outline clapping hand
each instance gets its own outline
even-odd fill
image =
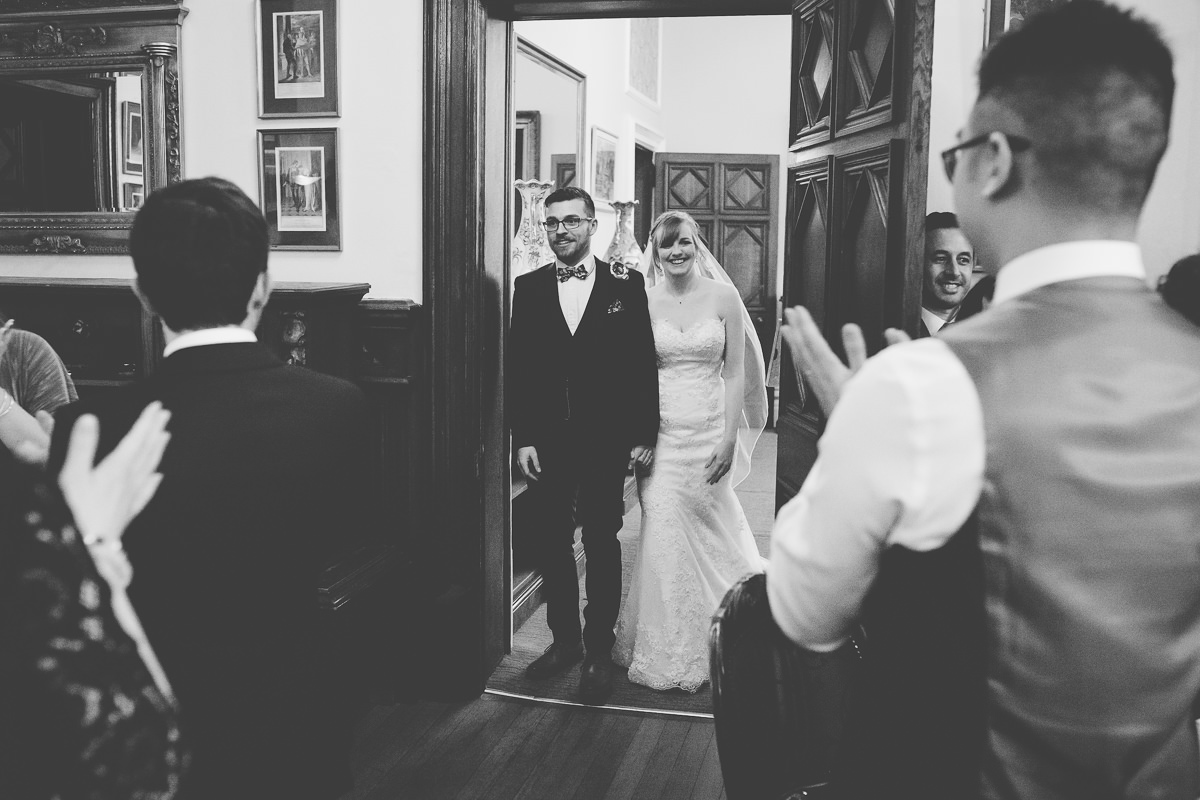
[[[784,310],[786,323],[781,330],[782,337],[789,345],[798,379],[802,377],[813,389],[824,413],[828,416],[836,405],[846,381],[859,370],[867,358],[866,344],[860,327],[852,322],[842,327],[842,342],[847,355],[848,365],[843,363],[829,346],[810,314],[802,305]],[[885,342],[889,345],[909,341],[908,335],[899,329],[890,328],[885,331]]]
[[[85,543],[112,547],[119,551],[121,537],[127,524],[140,513],[153,496],[163,477],[156,470],[171,435],[165,430],[171,414],[157,401],[147,406],[133,426],[113,451],[99,463],[94,462],[99,440],[99,422],[94,415],[82,415],[72,428],[65,458],[59,477],[59,484]]]
[[[704,479],[709,485],[718,483],[730,470],[733,462],[736,439],[725,439],[714,448],[704,466]]]

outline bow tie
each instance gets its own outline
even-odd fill
[[[557,266],[557,275],[559,282],[564,282],[573,277],[580,279],[585,279],[588,275],[588,271],[582,263],[573,267]]]

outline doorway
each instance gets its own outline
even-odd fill
[[[578,167],[578,184],[593,194],[599,228],[592,241],[592,253],[607,259],[623,220],[630,227],[639,250],[644,249],[653,219],[665,209],[687,211],[697,220],[700,234],[738,289],[767,355],[773,338],[785,200],[780,168],[788,156],[788,75],[792,49],[790,16],[774,16],[531,21],[514,22],[515,61],[509,93],[514,101],[514,166],[530,165],[528,119],[538,119],[543,177],[558,183],[548,166],[557,157]],[[540,603],[540,576],[533,569],[542,523],[534,492],[526,492],[517,472],[510,537],[513,593],[512,650],[487,683],[491,690],[568,702],[577,696],[578,670],[573,670],[560,681],[530,682],[522,679],[523,668],[546,648],[551,638]],[[763,555],[774,509],[774,432],[764,433],[751,460],[751,474],[737,489]],[[708,689],[686,698],[630,685],[619,671],[613,704],[704,715],[712,712]],[[621,534],[624,574],[621,589],[628,591],[639,546],[640,512],[633,476],[626,481],[626,518]],[[511,260],[510,271],[532,271],[548,259]],[[575,542],[580,574],[585,568],[581,542]],[[567,74],[578,77],[571,92],[563,92]],[[637,201],[631,218],[622,217],[629,199]],[[720,113],[713,110],[711,98],[721,99]]]
[[[431,505],[439,516],[429,534],[444,537],[453,562],[440,566],[450,577],[445,611],[435,625],[453,626],[468,658],[464,692],[476,694],[506,649],[511,607],[508,555],[509,456],[503,414],[503,346],[508,300],[501,288],[510,285],[502,258],[509,228],[511,106],[506,81],[511,62],[512,20],[677,14],[679,4],[671,0],[495,0],[426,0],[426,129],[425,294],[431,341]],[[926,152],[908,136],[928,127],[928,94],[920,78],[928,79],[932,0],[797,0],[795,7],[785,0],[706,0],[688,7],[695,14],[791,14],[793,41],[825,34],[833,56],[822,56],[820,43],[792,60],[787,75],[793,114],[798,114],[809,84],[836,75],[853,80],[855,58],[875,65],[881,47],[893,70],[885,82],[877,71],[865,93],[876,111],[877,89],[895,87],[885,113],[846,116],[856,105],[835,108],[827,128],[808,126],[804,140],[788,125],[787,196],[789,203],[784,289],[788,302],[825,303],[811,289],[819,275],[805,284],[788,271],[807,254],[823,259],[825,278],[840,279],[850,253],[865,270],[873,253],[881,270],[894,277],[883,282],[888,318],[915,324],[913,253],[921,214],[902,216],[899,207],[924,208]],[[872,167],[875,162],[848,162],[848,155],[814,150],[821,131],[854,129],[886,147],[889,168],[885,182],[857,173],[867,194],[846,195],[845,167]],[[842,223],[865,195],[877,203],[882,193],[896,213],[881,219],[887,234],[869,239],[880,251],[865,250]],[[795,178],[818,161],[844,170],[820,178],[811,170],[811,200]],[[778,468],[800,471],[803,459],[781,449]],[[794,232],[823,229],[826,239],[795,241]],[[901,118],[911,127],[874,126],[875,121]],[[817,111],[834,96],[818,92]],[[841,57],[846,64],[837,72],[829,59]],[[720,109],[719,98],[712,98],[708,107]],[[817,216],[794,213],[817,208]]]

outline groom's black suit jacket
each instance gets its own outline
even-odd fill
[[[618,277],[608,263],[596,259],[594,287],[575,334],[571,334],[561,309],[554,263],[517,277],[513,294],[508,363],[508,410],[514,448],[541,445],[560,435],[567,420],[592,440],[629,450],[634,445],[654,446],[659,426],[658,373],[643,276],[636,270],[617,269],[625,277]]]
[[[71,426],[81,412],[96,413],[101,422],[100,458],[113,448],[148,402],[158,399],[173,413],[168,428],[172,436],[160,466],[164,478],[153,500],[128,528],[123,540],[135,573],[128,594],[181,704],[181,731],[194,755],[187,781],[188,797],[275,797],[332,798],[340,795],[349,776],[346,742],[338,742],[324,661],[328,655],[318,638],[317,578],[319,569],[332,554],[364,533],[370,448],[367,406],[361,390],[346,381],[280,362],[262,343],[227,343],[182,349],[166,358],[155,375],[137,384],[62,408],[57,414],[50,468],[60,467]]]

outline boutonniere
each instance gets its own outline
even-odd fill
[[[619,299],[613,302],[607,309],[607,313],[611,314],[623,311],[623,305]]]
[[[629,274],[629,268],[622,263],[614,261],[610,266],[610,270],[613,277],[622,280],[628,280]]]

